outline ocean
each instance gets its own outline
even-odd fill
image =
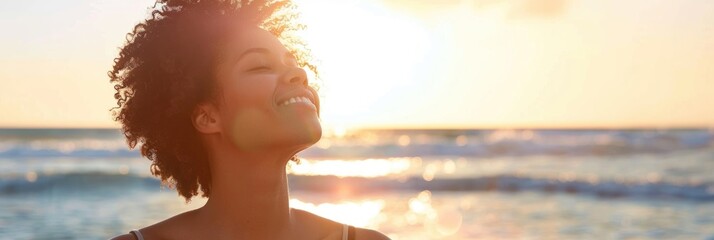
[[[396,239],[714,239],[714,129],[629,129],[583,130],[528,129],[516,130],[463,130],[366,130],[342,132],[338,135],[325,136],[321,141],[298,155],[302,161],[288,166],[292,207],[304,209],[328,218],[361,227],[376,229]],[[188,203],[148,173],[150,162],[139,155],[138,151],[128,149],[121,133],[115,129],[0,129],[0,239],[107,239],[135,228],[140,228],[202,205],[206,200],[197,198]]]

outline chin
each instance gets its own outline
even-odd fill
[[[288,139],[289,145],[299,146],[302,150],[311,146],[316,143],[321,139],[322,135],[322,128],[318,121],[311,124],[302,124],[299,126],[295,126],[290,131],[290,136],[286,136]]]
[[[321,125],[318,125],[316,133],[315,132],[314,138],[311,144],[311,145],[316,143],[321,139],[322,135],[322,130]]]
[[[321,139],[322,135],[322,128],[318,121],[318,124],[316,124],[312,126],[306,127],[303,136],[305,136],[305,142],[310,145],[312,145],[316,143]]]

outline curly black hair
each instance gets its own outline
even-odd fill
[[[209,197],[211,190],[211,176],[206,152],[191,121],[191,115],[196,105],[214,100],[216,89],[213,77],[214,66],[221,61],[221,46],[227,41],[230,34],[245,25],[260,27],[276,36],[293,52],[301,67],[308,68],[317,76],[316,67],[309,62],[310,56],[309,51],[300,39],[291,34],[305,27],[295,21],[297,14],[291,0],[157,0],[149,18],[138,24],[127,36],[126,42],[115,59],[113,67],[108,73],[116,91],[114,97],[117,101],[117,106],[111,109],[114,119],[122,124],[122,131],[130,148],[134,149],[139,142],[141,154],[152,161],[150,172],[170,187],[175,187],[179,194],[188,202],[201,191],[203,197]]]

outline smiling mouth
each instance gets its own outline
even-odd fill
[[[316,107],[309,98],[301,96],[296,96],[298,97],[293,97],[287,100],[283,101],[278,104],[279,107],[281,107],[299,104],[302,105],[307,105],[313,108],[314,109],[316,109]]]

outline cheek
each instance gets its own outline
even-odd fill
[[[249,151],[257,148],[262,144],[265,133],[261,129],[268,128],[270,124],[269,119],[263,111],[255,108],[245,108],[238,111],[231,116],[227,118],[229,121],[224,127],[224,131],[233,144],[242,150]]]
[[[276,87],[276,77],[271,75],[259,75],[261,76],[247,77],[223,84],[223,90],[226,102],[235,106],[259,106],[262,104],[271,103],[274,91]]]
[[[237,81],[223,85],[224,104],[225,108],[223,119],[224,129],[235,143],[242,148],[250,148],[247,144],[256,142],[256,138],[259,138],[264,130],[274,124],[275,118],[275,111],[273,108],[273,95],[276,84],[275,80],[267,76],[241,79]]]

